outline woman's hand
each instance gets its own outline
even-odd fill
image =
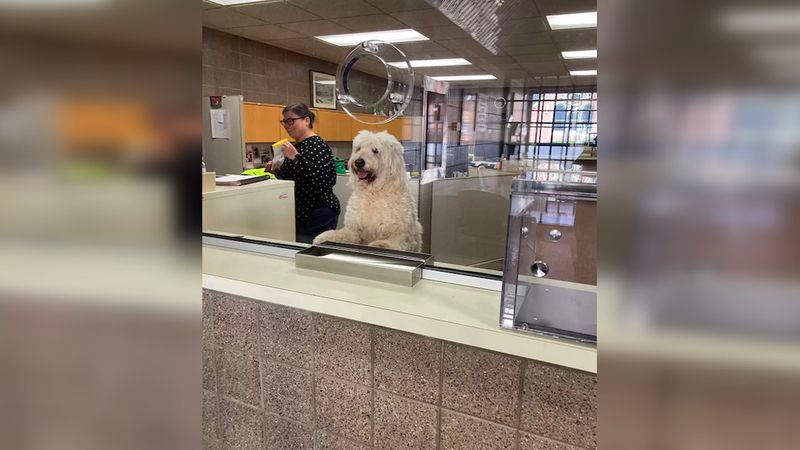
[[[291,160],[294,160],[298,153],[298,152],[291,142],[286,142],[285,143],[281,145],[281,148],[285,157]]]
[[[272,166],[273,162],[272,161],[268,161],[265,165],[265,170],[269,172],[273,171],[272,170]]]

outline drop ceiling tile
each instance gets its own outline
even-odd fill
[[[424,0],[366,0],[372,5],[385,12],[398,12],[431,8],[431,5]]]
[[[529,33],[511,34],[501,33],[498,37],[498,43],[501,47],[538,44],[548,44],[553,43],[548,32],[536,32],[534,33]]]
[[[270,39],[268,44],[294,51],[300,51],[315,48],[327,48],[331,45],[313,38],[309,39],[303,38],[299,39],[294,38],[290,39]]]
[[[372,15],[332,19],[332,21],[348,29],[352,32],[364,32],[407,28],[407,25],[386,14],[377,14]]]
[[[505,0],[498,9],[498,17],[502,19],[527,18],[528,17],[538,17],[542,14],[533,0]]]
[[[281,28],[287,29],[303,35],[309,36],[330,35],[335,34],[350,33],[351,30],[329,20],[316,20],[314,21],[307,21],[290,23],[281,25]]]
[[[485,17],[491,16],[500,20],[504,20],[528,17],[538,17],[540,14],[533,0],[499,0],[495,1],[485,0],[463,0],[459,2],[452,2],[453,6],[448,8],[443,5],[435,8],[441,10],[448,11],[463,17],[468,17],[474,15]]]
[[[479,58],[497,56],[488,50],[479,43],[473,39],[454,39],[452,40],[441,40],[437,42],[442,45],[442,46],[459,54],[470,55],[468,56]]]
[[[500,56],[493,56],[478,58],[469,59],[474,64],[506,64],[515,63],[516,65],[516,60],[511,56],[507,56],[504,55]]]
[[[593,59],[588,59],[584,60],[565,60],[564,65],[570,70],[592,70],[597,69],[597,61]]]
[[[517,57],[524,55],[531,55],[550,54],[556,56],[558,55],[558,51],[554,44],[535,44],[531,45],[506,46],[502,49],[509,55]]]
[[[553,31],[550,33],[554,43],[558,44],[573,43],[596,46],[597,40],[597,33],[596,29],[590,29],[586,30],[575,30]],[[594,47],[586,47],[589,48],[596,48]]]
[[[222,6],[211,2],[205,1],[203,1],[203,8],[206,9],[214,9],[219,8]]]
[[[537,70],[542,67],[553,67],[558,66],[563,69],[564,67],[563,61],[557,56],[545,55],[541,55],[539,57],[533,56],[523,61],[521,60],[519,64],[523,69],[528,70],[532,69]]]
[[[559,52],[564,51],[590,50],[595,50],[597,46],[596,43],[588,42],[590,43],[572,42],[565,42],[561,43],[554,43]]]
[[[491,52],[482,48],[481,49],[471,50],[467,50],[463,52],[468,56],[463,56],[466,58],[482,58],[490,56],[497,56]],[[499,55],[506,55],[501,49]]]
[[[531,75],[559,75],[568,73],[563,64],[559,62],[542,62],[540,63],[535,63],[522,65],[523,69]]]
[[[411,28],[424,27],[450,26],[455,25],[450,20],[437,10],[433,9],[426,9],[424,10],[420,10],[400,12],[391,13],[392,16],[405,24]]]
[[[417,67],[419,68],[414,68],[415,76],[442,76],[463,74],[463,68],[457,69],[454,67]],[[459,70],[462,70],[460,73]]]
[[[468,33],[456,25],[451,25],[447,26],[421,27],[414,27],[415,30],[432,40],[436,41],[452,39],[472,39]]]
[[[541,17],[535,17],[533,18],[523,18],[500,21],[499,24],[499,28],[500,34],[520,34],[549,31],[545,24],[545,19]]]
[[[239,12],[255,17],[265,22],[270,23],[278,24],[320,19],[320,17],[310,12],[296,6],[282,2],[277,3],[266,3],[241,6],[234,8]]]
[[[380,10],[372,6],[363,0],[289,0],[290,3],[324,18],[338,18],[376,14],[382,13]]]
[[[442,51],[428,51],[430,52],[420,51],[404,52],[409,60],[419,60],[434,59],[457,58],[464,57],[449,50],[446,49]]]
[[[545,15],[572,13],[597,10],[597,0],[536,0],[536,3],[540,12]]]
[[[528,76],[528,72],[520,69],[520,70],[493,72],[494,75],[498,77],[498,79],[502,79],[508,81],[514,79],[523,79]]]
[[[265,23],[257,19],[237,12],[229,8],[220,8],[216,9],[203,10],[203,24],[214,28],[221,29],[246,26],[262,25]]]
[[[236,28],[225,30],[229,32],[252,39],[264,42],[273,39],[306,38],[300,34],[275,25],[260,25],[260,26]]]
[[[520,67],[526,70],[537,69],[544,67],[558,67],[563,70],[565,68],[562,60],[527,60],[525,61],[520,61],[519,63]]]
[[[517,70],[521,70],[521,66],[517,63],[506,63],[502,64],[477,64],[473,66],[486,71],[494,71],[499,72]]]
[[[397,48],[407,54],[428,53],[438,52],[441,53],[452,52],[438,43],[433,41],[419,41],[421,42],[416,42],[400,44],[396,44]]]

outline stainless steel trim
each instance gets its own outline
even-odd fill
[[[202,240],[202,244],[245,251],[250,252],[289,258],[294,258],[296,253],[303,249],[293,249],[272,245],[268,242],[262,243],[244,242],[231,239],[218,238],[207,236],[203,236]]]
[[[489,290],[500,292],[502,289],[502,281],[499,279],[493,279],[475,275],[456,273],[444,270],[440,270],[433,267],[423,267],[420,274],[421,279]],[[244,242],[231,239],[227,239],[208,236],[203,236],[202,241],[203,245],[208,245],[274,256],[289,258],[295,258],[295,256],[301,249],[292,249],[275,246],[268,242],[262,243]]]
[[[472,276],[464,274],[460,274],[439,270],[432,268],[425,267],[422,271],[422,279],[453,284],[470,287],[495,291],[499,293],[502,289],[502,280],[486,278],[478,276]]]
[[[597,172],[542,171],[535,171],[535,170],[520,175],[513,180],[512,185],[512,192],[517,193],[567,193],[579,197],[589,197],[594,198],[597,194]],[[560,175],[559,179],[552,179],[542,180],[528,179],[526,175],[542,173],[550,175]],[[576,176],[594,178],[592,182],[575,181],[567,179]]]
[[[317,244],[295,254],[295,267],[322,271],[412,287],[421,279],[421,269],[425,262],[431,259],[428,255],[394,251],[350,244],[345,245],[328,243]]]

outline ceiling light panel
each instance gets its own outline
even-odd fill
[[[412,60],[409,61],[412,67],[434,67],[455,66],[472,65],[468,60],[461,58],[449,58],[447,59]],[[390,62],[387,64],[400,68],[406,67],[406,62]]]
[[[597,11],[589,12],[554,15],[548,15],[547,20],[552,30],[580,29],[581,28],[596,28],[597,24]]]
[[[498,79],[493,75],[459,75],[455,76],[438,76],[430,77],[436,80],[443,81],[460,81],[483,80],[491,80]]]
[[[427,37],[412,29],[402,29],[398,30],[391,30],[371,32],[318,36],[314,37],[318,39],[333,45],[342,46],[352,46],[368,40],[379,40],[394,43],[412,42],[429,40]]]
[[[597,58],[597,50],[579,50],[577,51],[563,51],[562,55],[564,59],[586,59]]]
[[[570,71],[570,75],[575,76],[595,76],[597,75],[597,71],[598,70],[595,69],[591,70],[574,70]]]

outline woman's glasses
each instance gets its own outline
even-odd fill
[[[287,127],[292,125],[296,119],[297,120],[302,119],[309,116],[300,116],[302,117],[293,118],[289,118],[282,120],[279,121],[279,123]]]

